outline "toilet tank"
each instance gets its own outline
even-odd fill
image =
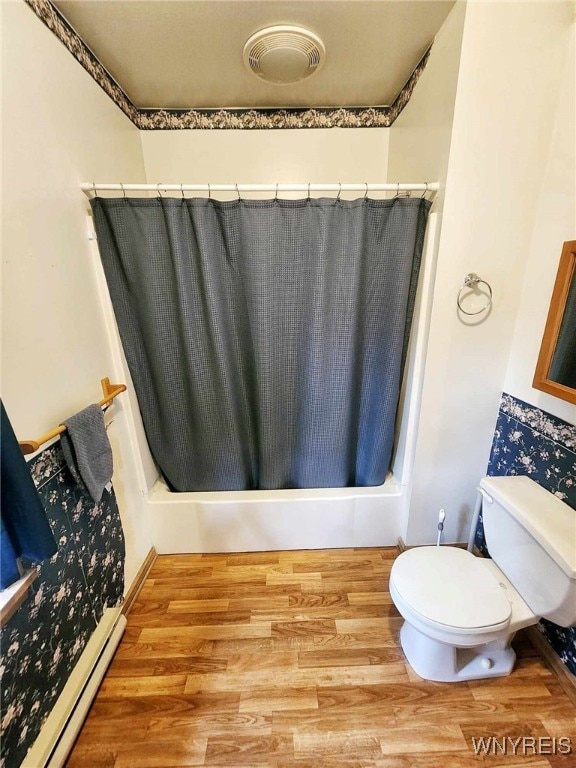
[[[479,484],[483,494],[482,514],[486,541],[491,557],[512,583],[535,614],[564,627],[576,625],[576,511],[527,476],[484,477]]]

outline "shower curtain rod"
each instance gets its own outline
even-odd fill
[[[95,194],[99,191],[137,192],[175,192],[179,193],[190,192],[204,192],[209,194],[213,192],[228,192],[240,194],[242,192],[270,192],[275,194],[285,192],[301,192],[305,193],[320,192],[362,192],[366,194],[370,192],[409,192],[436,193],[440,187],[439,182],[407,183],[369,183],[365,182],[355,183],[289,183],[267,184],[166,184],[98,183],[86,182],[79,186],[86,195]]]

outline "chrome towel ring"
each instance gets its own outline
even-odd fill
[[[492,305],[492,288],[487,282],[474,273],[468,273],[464,279],[464,283],[460,288],[457,295],[457,305],[459,310],[466,315],[476,315],[487,310]],[[472,312],[465,310],[462,305],[462,292],[466,289],[475,290],[479,284],[483,284],[486,288],[488,293],[487,300],[484,306],[477,310]]]

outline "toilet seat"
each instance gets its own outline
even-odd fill
[[[404,551],[394,562],[390,576],[390,589],[392,594],[405,609],[425,627],[440,633],[471,636],[490,634],[506,629],[510,622],[512,613],[511,606],[504,591],[495,577],[482,561],[467,551],[453,547],[441,547],[427,546]]]

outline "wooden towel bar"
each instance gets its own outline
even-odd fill
[[[26,455],[39,450],[40,446],[45,443],[63,433],[66,429],[65,425],[60,425],[36,440],[18,441],[23,454]],[[126,390],[126,385],[122,384],[111,384],[108,378],[101,379],[101,384],[104,396],[98,403],[101,407],[105,407],[118,395]]]

